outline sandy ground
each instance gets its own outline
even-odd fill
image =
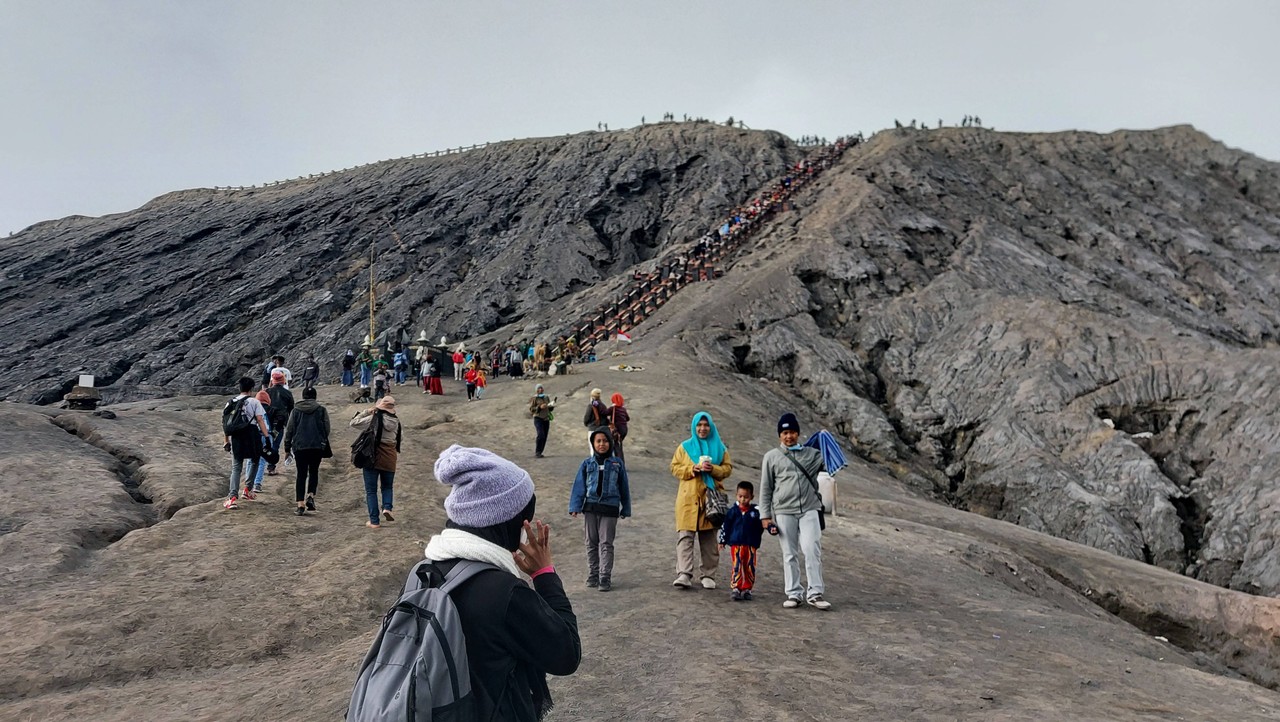
[[[1280,695],[1225,672],[1203,655],[1188,654],[1112,616],[991,535],[909,517],[906,504],[918,504],[884,475],[860,464],[841,474],[843,514],[831,520],[823,543],[830,612],[782,609],[780,554],[774,538],[761,548],[756,601],[736,604],[727,597],[727,559],[721,559],[721,590],[674,590],[673,482],[666,469],[696,410],[711,410],[738,465],[735,478],[758,479],[758,464],[786,402],[772,387],[738,377],[706,378],[689,362],[666,355],[628,357],[645,371],[620,374],[598,364],[544,382],[560,404],[546,459],[533,459],[533,428],[524,409],[534,381],[497,380],[481,402],[467,403],[460,383],[446,382],[446,396],[429,397],[408,386],[396,393],[407,431],[396,482],[397,521],[376,532],[364,529],[363,487],[342,453],[356,434],[342,425],[356,410],[337,386],[320,388],[335,423],[337,458],[323,465],[318,514],[295,518],[292,477],[266,477],[266,494],[230,513],[220,507],[229,461],[221,452],[216,399],[181,399],[120,405],[115,419],[50,417],[50,412],[6,404],[0,410],[5,503],[0,526],[0,720],[341,720],[357,667],[380,618],[430,535],[442,528],[444,488],[430,474],[437,453],[451,443],[486,446],[528,468],[538,486],[538,515],[552,524],[554,555],[579,619],[585,657],[576,675],[551,680],[556,719],[1001,720],[1272,720],[1280,718]],[[626,395],[634,422],[626,451],[634,496],[634,517],[620,524],[613,593],[586,589],[580,523],[565,514],[571,477],[587,451],[580,415],[592,386]],[[153,504],[140,504],[123,492],[121,468],[131,477]]]

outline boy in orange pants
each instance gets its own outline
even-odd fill
[[[760,514],[756,505],[752,503],[754,496],[754,485],[747,480],[737,484],[736,497],[737,503],[728,510],[719,533],[719,548],[729,546],[732,566],[731,581],[731,601],[748,601],[752,599],[758,548],[761,542],[763,531]],[[771,535],[777,533],[770,528]]]

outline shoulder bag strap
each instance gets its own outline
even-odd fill
[[[784,452],[786,457],[803,475],[811,485],[814,491],[820,496],[819,486],[817,482],[799,462],[795,458],[789,451]]]

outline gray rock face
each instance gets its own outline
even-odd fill
[[[750,374],[790,384],[867,458],[883,462],[914,487],[967,509],[1243,591],[1280,594],[1280,480],[1276,337],[1280,336],[1280,166],[1222,146],[1188,127],[1149,132],[1023,135],[964,129],[879,134],[826,174],[796,223],[779,224],[736,262],[719,292],[701,303],[719,309],[719,333],[699,332],[697,313],[676,324],[710,356]]]
[[[630,131],[511,142],[452,156],[392,161],[333,175],[244,191],[189,190],[165,195],[130,213],[93,219],[76,217],[36,225],[0,242],[0,331],[7,342],[0,356],[0,383],[6,399],[50,404],[69,391],[79,369],[96,373],[108,402],[150,395],[217,392],[279,350],[291,364],[313,351],[333,377],[342,349],[357,345],[368,329],[369,250],[375,244],[378,329],[426,329],[431,336],[467,337],[519,320],[548,302],[595,284],[669,246],[699,236],[710,222],[803,155],[788,139],[776,133],[735,130],[704,123],[668,123]]]

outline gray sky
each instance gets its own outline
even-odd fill
[[[464,144],[590,130],[601,120],[616,129],[673,114],[743,119],[750,127],[831,136],[892,126],[893,119],[957,122],[968,113],[1001,130],[1048,131],[1072,128],[1103,131],[1191,123],[1227,144],[1280,160],[1280,2],[925,0],[882,2],[699,2],[695,0],[494,2],[283,0],[0,0],[0,235],[44,219],[121,212],[171,190],[220,185],[248,185]]]

